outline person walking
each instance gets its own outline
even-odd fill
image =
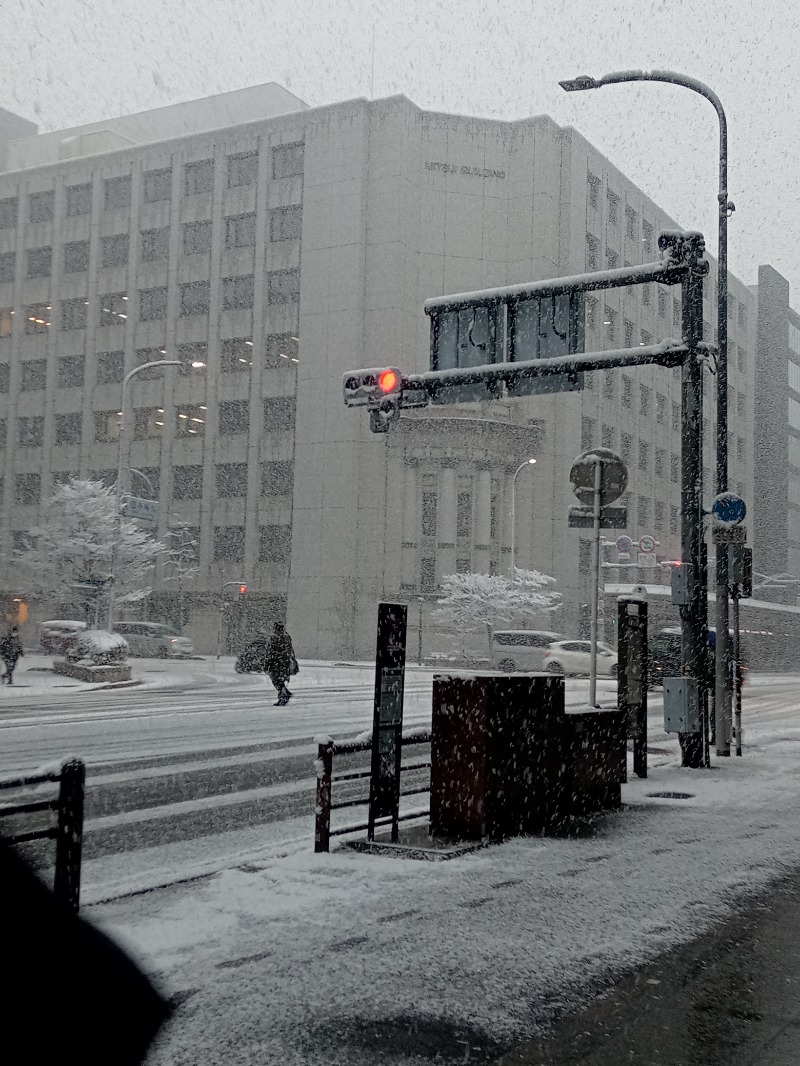
[[[19,631],[17,625],[12,625],[8,633],[0,642],[0,654],[5,664],[5,673],[2,675],[9,685],[13,684],[13,674],[17,661],[23,654],[23,650],[21,641],[19,637]]]
[[[269,641],[266,652],[266,670],[272,683],[278,692],[278,698],[274,706],[285,706],[292,697],[293,693],[288,689],[287,684],[288,678],[299,671],[291,639],[282,622],[275,622],[272,635]]]

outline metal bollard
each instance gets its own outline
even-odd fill
[[[61,773],[58,806],[58,819],[56,843],[56,862],[53,895],[75,913],[79,912],[79,904],[83,823],[84,817],[85,766],[82,760],[76,759],[64,763]]]
[[[331,793],[333,754],[334,744],[332,739],[318,745],[318,754],[315,766],[317,777],[315,819],[315,842],[314,849],[315,853],[327,853],[330,849]]]

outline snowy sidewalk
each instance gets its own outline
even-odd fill
[[[764,708],[763,723],[751,717],[747,757],[722,761],[709,771],[680,770],[676,750],[651,757],[651,777],[624,786],[625,810],[604,818],[596,835],[588,839],[522,839],[439,864],[341,852],[315,857],[309,821],[307,838],[209,879],[87,909],[86,913],[126,944],[181,1006],[150,1057],[153,1066],[198,1063],[363,1064],[488,1061],[530,1037],[635,966],[699,935],[772,880],[800,864],[800,728],[794,708]],[[689,793],[687,800],[653,797],[656,792]]]

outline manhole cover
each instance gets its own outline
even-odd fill
[[[694,794],[682,792],[664,791],[666,792],[655,792],[646,794],[648,798],[680,799],[679,800],[694,798]]]

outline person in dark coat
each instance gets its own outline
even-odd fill
[[[275,622],[273,632],[267,647],[265,661],[266,669],[271,681],[278,692],[278,699],[274,706],[285,706],[293,694],[288,688],[286,683],[291,675],[297,672],[297,664],[291,639],[282,622]]]
[[[18,627],[14,624],[8,633],[0,642],[0,654],[5,664],[5,672],[3,676],[9,685],[13,684],[13,674],[17,661],[23,654],[22,644],[19,635]]]

